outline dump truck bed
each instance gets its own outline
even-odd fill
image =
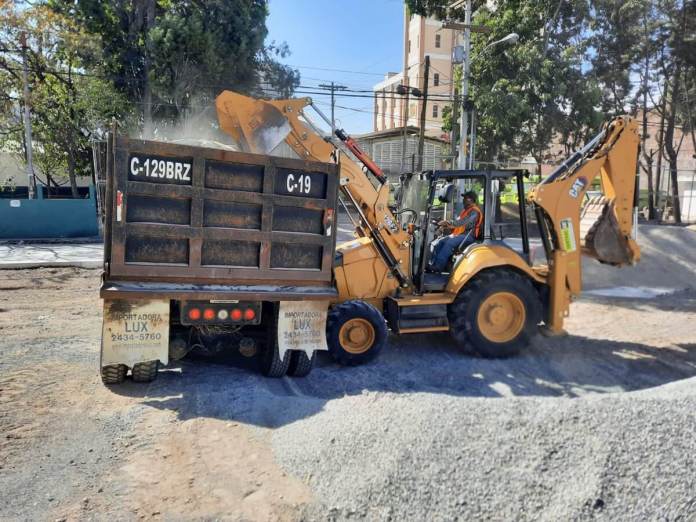
[[[336,237],[335,214],[338,185],[338,165],[159,142],[130,139],[113,134],[108,141],[105,236],[105,278],[101,291],[102,297],[170,297],[185,299],[251,297],[270,300],[326,299],[336,295],[332,279],[332,267]]]

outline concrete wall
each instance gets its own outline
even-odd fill
[[[38,239],[61,238],[95,237],[99,234],[97,220],[95,190],[90,186],[90,197],[83,199],[44,199],[39,191],[39,199],[0,199],[0,239]]]

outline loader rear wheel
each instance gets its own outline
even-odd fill
[[[108,365],[101,368],[101,379],[103,384],[108,385],[119,384],[124,381],[127,374],[128,368],[126,365],[120,364],[113,365]]]
[[[361,301],[347,301],[334,307],[329,314],[327,324],[327,341],[330,355],[339,363],[345,365],[358,365],[373,360],[385,346],[388,334],[385,321],[381,313],[373,306]]]
[[[453,303],[449,307],[448,314],[451,335],[458,344],[467,350],[486,358],[502,358],[517,355],[521,349],[529,344],[531,338],[537,331],[537,326],[541,320],[542,306],[539,296],[529,279],[515,272],[508,270],[492,270],[480,274],[463,288]]]
[[[313,369],[316,357],[316,352],[313,352],[311,358],[303,351],[293,351],[292,350],[287,374],[294,377],[306,377],[311,371]]]
[[[157,376],[160,361],[156,360],[133,364],[132,373],[132,378],[134,382],[146,383],[154,381]]]

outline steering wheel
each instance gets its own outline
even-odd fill
[[[434,239],[436,239],[450,234],[452,229],[451,225],[447,224],[440,225],[444,221],[442,220],[431,219],[431,224],[436,226],[434,235]]]

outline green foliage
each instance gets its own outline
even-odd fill
[[[186,116],[193,110],[211,107],[214,99],[221,90],[228,89],[254,94],[261,94],[269,90],[283,96],[289,95],[299,83],[299,72],[278,63],[277,58],[288,54],[287,45],[265,45],[267,8],[266,0],[209,0],[205,1],[171,0],[138,0],[131,2],[115,2],[108,0],[48,0],[52,8],[73,18],[89,33],[99,37],[103,43],[104,61],[90,63],[92,67],[101,70],[132,103],[143,108],[148,81],[152,92],[153,118],[171,122]]]
[[[44,183],[55,184],[67,176],[76,195],[76,176],[91,174],[91,139],[101,136],[112,118],[127,118],[128,104],[110,82],[85,72],[81,56],[91,55],[96,61],[99,55],[98,41],[83,32],[71,20],[52,11],[42,4],[30,6],[6,2],[0,9],[0,47],[4,50],[0,55],[0,84],[4,93],[0,107],[0,147],[24,159],[26,153],[22,117],[24,103],[22,73],[23,66],[21,49],[19,48],[20,34],[26,34],[28,70],[28,82],[31,88],[30,94],[35,172]]]
[[[583,60],[587,45],[580,36],[590,7],[583,2],[563,3],[547,0],[505,0],[497,3],[497,10],[479,9],[474,22],[491,27],[491,35],[476,35],[473,39],[473,53],[485,53],[472,60],[472,97],[478,114],[479,128],[479,156],[492,158],[504,151],[516,155],[531,153],[541,162],[545,150],[555,135],[560,134],[569,142],[583,141],[581,134],[597,124],[599,119],[595,107],[598,100],[598,92],[591,78],[583,70]],[[520,41],[513,47],[484,49],[488,42],[502,38],[513,31],[520,35]]]

